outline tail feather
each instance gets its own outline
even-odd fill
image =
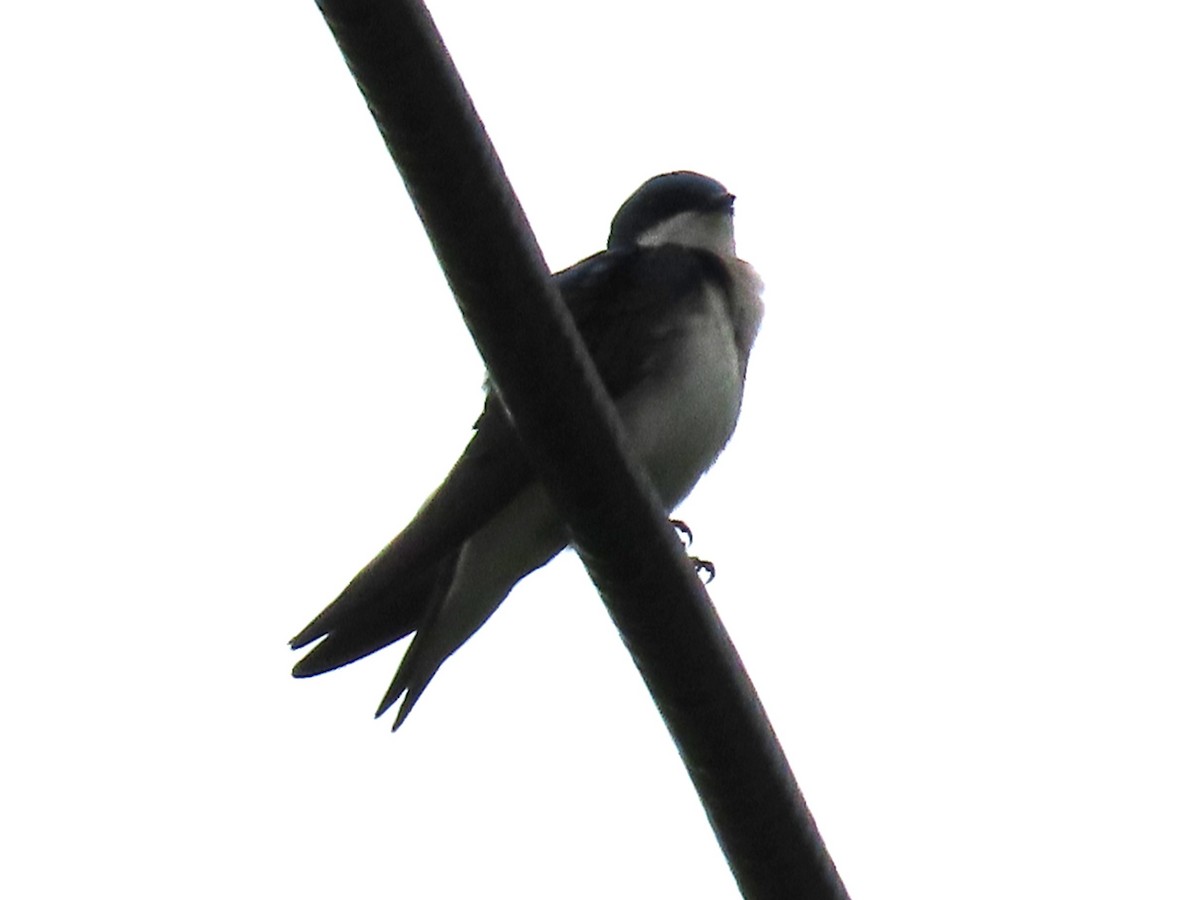
[[[416,633],[395,673],[375,714],[378,719],[404,694],[404,698],[396,720],[392,727],[393,732],[398,729],[445,659],[445,654],[430,653],[429,642],[433,625],[441,610],[442,602],[452,585],[457,554],[450,564],[443,566],[433,594],[438,600],[428,605]]]
[[[409,649],[397,670],[375,714],[376,718],[381,717],[403,694],[403,699],[391,731],[396,731],[407,717],[418,699],[430,682],[443,660],[439,659],[434,667],[424,666],[421,671],[417,670],[416,661],[422,657],[414,652],[414,648],[419,642],[419,634]]]
[[[441,560],[414,558],[410,550],[410,542],[405,541],[406,533],[402,532],[359,572],[340,594],[290,641],[292,649],[299,649],[326,635],[330,635],[360,618],[370,618],[376,621],[380,611],[394,605],[402,611],[413,605],[419,606],[415,616],[418,623],[424,610],[423,602],[432,582],[436,580]]]
[[[375,714],[376,718],[381,717],[403,694],[403,698],[391,731],[396,731],[408,716],[415,704],[430,682],[445,658],[438,657],[435,664],[430,666],[424,658],[426,654],[421,653],[419,632],[397,670]],[[419,661],[425,661],[426,665],[418,667]]]
[[[377,614],[368,618],[364,616],[349,627],[332,631],[292,668],[293,677],[302,678],[314,676],[336,669],[369,655],[405,637],[414,630],[414,625],[406,620],[391,622],[385,614]]]
[[[325,638],[293,667],[293,677],[304,678],[328,672],[369,655],[414,632],[436,607],[452,572],[455,555],[451,554],[417,573],[398,573],[396,579],[364,578],[369,570],[364,570],[335,601],[292,640],[292,648],[302,647],[320,638]]]
[[[431,680],[434,673],[430,673],[419,682],[409,686],[391,729],[393,733],[398,730],[406,719],[417,701]]]

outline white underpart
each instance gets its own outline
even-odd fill
[[[672,339],[677,342],[671,363],[660,375],[626,395],[617,405],[625,428],[628,446],[645,467],[668,513],[690,492],[704,472],[711,466],[733,432],[741,403],[742,383],[738,354],[722,291],[714,285],[705,285],[702,310],[689,318],[683,334]]]
[[[625,428],[628,448],[644,466],[667,512],[687,496],[727,443],[737,420],[743,390],[739,360],[721,289],[708,286],[699,311],[689,319],[668,367],[653,379],[621,399],[617,407]],[[566,545],[565,530],[543,487],[536,485],[525,490],[464,545],[451,586],[433,627],[423,633],[419,662],[414,661],[414,676],[429,676],[492,615],[520,578],[544,565]]]
[[[725,210],[706,212],[683,212],[665,220],[639,234],[637,242],[640,246],[651,247],[671,243],[711,251],[721,256],[736,257],[732,213]]]
[[[648,381],[622,398],[617,407],[626,432],[627,447],[642,462],[668,513],[687,496],[727,443],[736,425],[742,394],[741,362],[723,290],[706,283],[702,301],[672,341],[674,350],[667,365]],[[413,682],[422,683],[491,616],[519,580],[554,557],[566,545],[566,532],[542,485],[528,487],[463,546],[448,594],[432,627],[421,630],[419,657],[413,664]],[[731,268],[735,283],[735,306],[756,325],[762,309],[758,295],[761,285],[748,267],[734,258],[731,213],[682,213],[645,232],[639,244],[677,243],[717,252]]]

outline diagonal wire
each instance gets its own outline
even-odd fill
[[[463,315],[531,459],[568,526],[575,544],[675,741],[744,897],[839,898],[847,896],[750,680],[643,472],[625,452],[620,424],[578,334],[552,284],[546,264],[469,97],[425,7],[419,0],[316,0],[369,106],[432,242]]]

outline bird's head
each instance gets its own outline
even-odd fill
[[[609,250],[629,249],[674,244],[711,251],[723,256],[735,256],[733,224],[733,197],[720,182],[693,172],[680,171],[657,176],[647,181],[624,202],[613,219],[608,245]]]

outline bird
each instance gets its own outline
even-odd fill
[[[726,446],[739,418],[749,357],[763,314],[763,284],[753,267],[737,257],[733,224],[734,196],[717,180],[691,171],[674,171],[648,179],[621,205],[612,220],[606,249],[552,276],[620,416],[629,450],[643,465],[668,515],[690,492]],[[375,714],[378,719],[403,697],[391,730],[400,728],[442,664],[484,624],[522,578],[549,562],[569,545],[566,529],[524,453],[500,395],[486,382],[484,406],[467,446],[444,480],[401,532],[289,644],[297,650],[324,638],[294,666],[293,676],[303,678],[325,673],[371,654],[407,636],[414,635]]]

